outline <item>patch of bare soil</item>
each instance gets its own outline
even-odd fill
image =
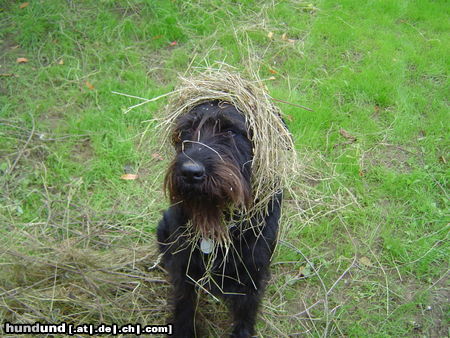
[[[384,167],[400,173],[409,173],[412,169],[412,164],[417,161],[417,154],[413,151],[407,149],[403,147],[391,144],[380,144],[364,153],[362,160],[362,167],[364,171],[373,167]]]
[[[78,140],[73,149],[72,153],[73,159],[81,163],[85,163],[92,159],[94,155],[94,150],[92,146],[91,141],[89,137],[87,137],[82,139]]]
[[[62,126],[63,123],[65,123],[66,119],[63,113],[63,112],[56,110],[49,110],[49,111],[39,117],[39,121],[44,125],[50,130],[55,130]]]
[[[422,336],[433,337],[447,337],[450,329],[448,314],[450,310],[450,291],[448,287],[449,283],[448,273],[431,287],[432,291],[427,303],[418,305],[420,312],[415,315],[410,323],[415,334]],[[409,291],[406,295],[408,301],[412,301],[415,296],[424,290],[424,285],[412,282],[408,289]]]
[[[450,310],[450,292],[448,287],[442,286],[441,288],[437,289],[434,293],[431,304],[425,308],[426,313],[424,315],[428,315],[432,322],[432,324],[427,330],[430,337],[444,337],[448,335],[450,329],[449,320],[446,314],[448,314]],[[448,286],[448,279],[446,283]]]

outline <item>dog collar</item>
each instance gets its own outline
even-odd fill
[[[210,254],[213,250],[214,246],[214,242],[212,239],[206,238],[202,238],[202,239],[200,242],[200,250],[205,254]],[[235,227],[236,225],[236,223],[232,223],[228,225],[228,228],[229,230]]]
[[[213,250],[214,245],[214,241],[211,239],[206,238],[202,238],[201,242],[200,243],[200,247],[201,251],[205,254],[210,254]]]

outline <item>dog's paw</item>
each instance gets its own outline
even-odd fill
[[[247,326],[243,325],[239,325],[235,326],[231,335],[229,336],[232,338],[248,338],[252,337],[252,329]]]
[[[173,335],[170,335],[170,337],[181,338],[192,338],[196,337],[195,331],[191,326],[181,325],[174,325],[174,330]]]

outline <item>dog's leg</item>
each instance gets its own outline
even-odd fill
[[[174,301],[174,316],[173,321],[174,337],[195,337],[195,326],[194,319],[195,315],[196,297],[196,292],[193,285],[185,281],[181,281],[175,284]]]
[[[180,237],[183,231],[182,227],[186,221],[180,209],[176,207],[172,207],[164,212],[163,217],[158,226],[157,234],[160,250],[163,255],[163,260],[164,266],[169,273],[171,282],[173,286],[173,295],[172,299],[173,305],[173,325],[174,337],[195,337],[195,325],[194,321],[197,295],[193,284],[189,282],[186,277],[186,271],[188,256],[189,258],[188,248],[181,249],[182,243]]]
[[[236,338],[246,338],[251,337],[254,333],[254,327],[256,319],[258,309],[260,301],[260,298],[258,294],[252,293],[244,296],[240,295],[232,296],[231,301],[231,310],[233,314],[234,323],[232,332],[231,337]]]
[[[260,301],[263,295],[266,284],[270,274],[269,270],[270,260],[276,243],[281,207],[282,193],[277,193],[269,205],[269,212],[264,221],[265,225],[261,230],[260,234],[255,236],[252,231],[248,231],[243,237],[239,237],[241,251],[240,256],[246,268],[247,273],[252,277],[243,284],[248,286],[241,288],[241,292],[245,294],[244,296],[234,295],[230,297],[231,310],[234,317],[234,327],[231,337],[251,337],[254,333],[254,327]]]

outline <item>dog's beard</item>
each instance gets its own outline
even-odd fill
[[[229,162],[223,161],[216,163],[213,172],[209,175],[207,174],[203,182],[195,184],[186,184],[180,176],[176,175],[176,160],[171,165],[166,175],[164,185],[165,191],[169,193],[170,199],[172,203],[177,203],[181,202],[185,213],[191,221],[194,230],[198,232],[201,236],[223,242],[228,239],[228,231],[226,225],[225,214],[229,211],[237,209],[245,209],[251,204],[251,192],[250,183],[243,176],[237,166]]]

